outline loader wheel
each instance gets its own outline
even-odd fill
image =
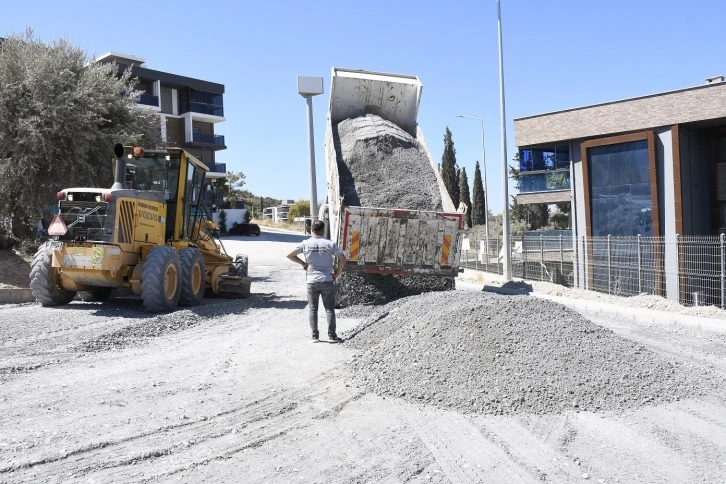
[[[100,302],[108,300],[111,294],[112,288],[105,287],[86,291],[79,291],[78,294],[80,299],[85,302]]]
[[[141,296],[145,310],[153,312],[172,311],[178,304],[182,287],[182,274],[181,265],[178,253],[169,246],[158,246],[151,250],[143,266],[141,280]]]
[[[192,248],[180,250],[179,255],[181,263],[182,272],[181,293],[179,301],[179,305],[186,306],[191,306],[200,304],[204,296],[206,285],[205,277],[206,273],[204,257],[198,249]]]
[[[248,256],[241,254],[235,257],[234,265],[235,269],[235,275],[243,277],[248,277]]]
[[[68,304],[76,295],[76,291],[69,291],[63,288],[60,283],[60,275],[58,270],[52,267],[52,251],[49,243],[43,243],[35,254],[31,267],[30,278],[30,285],[34,296],[39,303],[43,306],[55,306]]]

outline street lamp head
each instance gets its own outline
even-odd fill
[[[297,80],[298,88],[298,92],[301,96],[306,97],[310,97],[324,93],[323,85],[323,77],[312,77],[298,76]]]

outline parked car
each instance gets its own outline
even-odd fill
[[[229,235],[252,235],[259,236],[261,232],[260,227],[256,224],[241,223],[229,229],[228,232]]]

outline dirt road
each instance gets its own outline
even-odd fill
[[[36,482],[339,483],[437,482],[442,483],[567,482],[726,483],[726,405],[719,395],[619,413],[567,412],[559,415],[503,417],[466,415],[363,393],[352,384],[347,364],[356,354],[344,344],[310,344],[305,312],[303,271],[283,258],[300,236],[265,230],[262,236],[225,241],[228,251],[249,253],[254,297],[244,301],[207,301],[200,307],[160,316],[147,316],[138,300],[117,300],[106,305],[74,303],[65,308],[48,309],[33,305],[0,306],[0,482]],[[726,376],[726,351],[722,335],[655,325],[647,326],[594,316],[595,321],[656,350],[699,364],[708,364]],[[359,320],[339,319],[340,332],[355,326]]]

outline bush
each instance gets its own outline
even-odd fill
[[[219,225],[218,223],[220,233],[227,233],[227,214],[226,212],[223,208],[219,213]]]

